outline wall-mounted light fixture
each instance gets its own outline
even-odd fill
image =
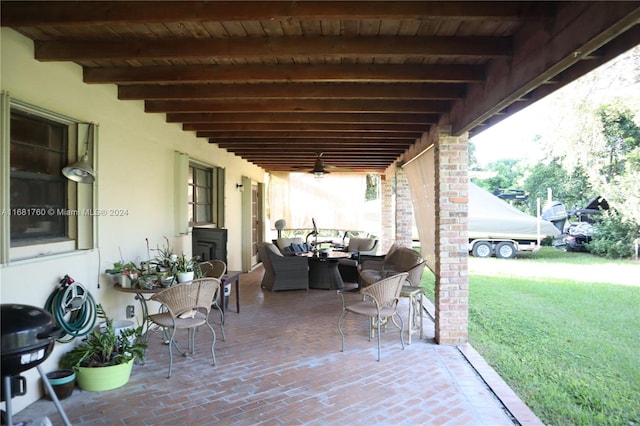
[[[88,160],[89,140],[93,131],[93,124],[90,123],[87,130],[87,134],[85,144],[84,153],[80,160],[65,167],[61,170],[64,176],[73,181],[80,183],[93,183],[95,179],[95,173]]]
[[[240,191],[243,191],[243,184],[236,183],[236,189]]]

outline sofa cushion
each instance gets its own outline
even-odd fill
[[[373,249],[376,244],[377,240],[369,238],[354,238],[350,238],[347,251],[352,252],[356,252],[369,251]]]
[[[266,248],[275,254],[279,256],[283,256],[283,254],[281,252],[274,244],[270,243],[265,243]]]
[[[300,244],[292,243],[290,246],[290,250],[291,250],[295,253],[306,253],[310,250],[309,249],[308,245],[304,243]]]
[[[302,238],[303,237],[294,237],[292,238],[278,238],[276,241],[277,247],[281,252],[285,252],[286,248],[291,246],[293,244],[303,244],[304,242]]]

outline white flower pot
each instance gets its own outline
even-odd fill
[[[181,283],[189,281],[192,281],[194,277],[194,272],[192,271],[188,272],[178,272],[177,275],[178,282]]]
[[[131,288],[131,278],[127,275],[123,274],[119,274],[118,279],[119,277],[119,282],[122,288]]]

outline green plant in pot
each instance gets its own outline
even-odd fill
[[[112,320],[107,319],[104,329],[94,330],[78,345],[65,354],[60,361],[60,368],[73,369],[76,373],[78,384],[81,389],[92,391],[100,391],[118,388],[128,382],[135,359],[143,361],[147,344],[142,338],[143,334],[143,327],[119,329],[117,333]]]
[[[184,253],[178,257],[175,267],[176,275],[178,279],[178,282],[183,282],[190,281],[194,279],[201,278],[202,274],[200,270],[198,262],[197,257],[188,258]]]
[[[112,268],[105,270],[105,273],[108,274],[118,276],[119,284],[124,288],[129,288],[134,287],[140,274],[140,268],[133,262],[127,262],[122,261],[114,263]]]

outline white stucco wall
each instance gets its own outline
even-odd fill
[[[120,258],[120,250],[125,260],[143,260],[147,258],[146,238],[152,248],[162,245],[164,236],[168,237],[176,252],[192,253],[190,236],[174,236],[174,151],[180,151],[199,161],[226,168],[225,226],[228,230],[228,267],[233,270],[241,270],[241,193],[234,188],[244,174],[257,182],[265,182],[263,170],[195,136],[195,132],[184,132],[179,124],[166,123],[165,114],[145,114],[143,101],[121,101],[117,99],[117,87],[113,85],[89,85],[82,82],[82,68],[72,63],[35,62],[32,41],[9,29],[1,28],[1,48],[0,88],[14,98],[86,122],[99,124],[96,171],[97,207],[101,209],[127,209],[127,216],[99,217],[98,222],[98,249],[65,255],[52,256],[0,265],[0,299],[2,303],[20,303],[42,307],[62,276],[68,274],[87,287],[98,303],[102,303],[108,315],[116,319],[125,319],[125,306],[134,304],[139,314],[140,309],[131,295],[119,293],[112,289],[110,277],[102,273]],[[39,377],[36,370],[26,371],[28,394],[13,400],[13,412],[17,412],[40,397]],[[69,345],[57,344],[54,352],[43,365],[46,372],[55,369],[60,355],[69,349]]]

